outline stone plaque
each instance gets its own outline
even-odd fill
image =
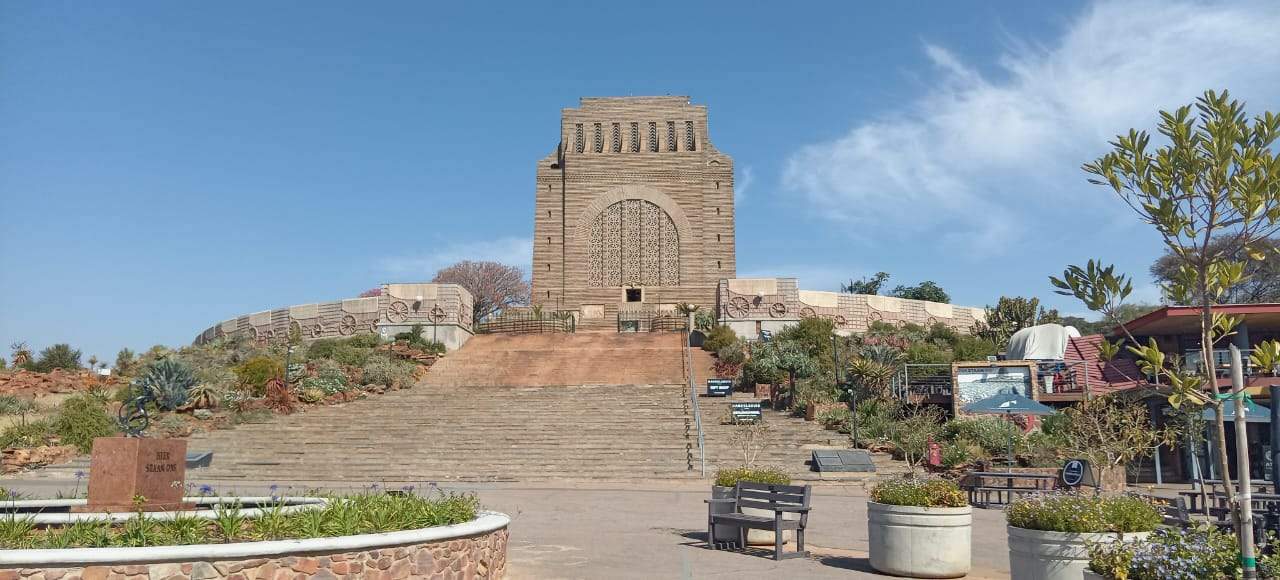
[[[140,507],[144,511],[158,511],[190,509],[191,505],[183,502],[185,478],[187,441],[180,439],[155,439],[132,437],[103,437],[95,439],[92,449],[86,511],[125,512],[139,509],[134,498],[143,497]]]

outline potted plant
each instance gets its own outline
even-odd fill
[[[1153,532],[1147,539],[1133,542],[1107,542],[1088,545],[1089,563],[1084,573],[1085,580],[1169,580],[1191,579],[1218,580],[1238,577],[1240,570],[1238,542],[1235,534],[1207,525],[1184,529],[1162,528]],[[1275,577],[1277,556],[1263,555],[1258,562],[1260,577]]]
[[[749,482],[769,484],[787,485],[791,483],[791,476],[780,469],[772,467],[759,468],[744,466],[718,470],[712,488],[712,499],[733,499],[734,489],[738,482]],[[748,530],[747,543],[753,545],[773,545],[775,541],[774,533],[769,530],[754,530]],[[737,536],[738,532],[735,526],[717,525],[715,532],[716,538],[732,538]],[[741,513],[752,515],[774,517],[774,511],[752,508],[742,508]],[[798,519],[799,513],[786,513],[784,519]],[[790,541],[792,532],[789,530],[784,532],[784,542]],[[732,509],[732,506],[712,504],[712,508]]]
[[[1074,493],[1055,493],[1023,498],[1012,502],[1007,510],[1009,555],[1011,575],[1014,580],[1080,580],[1089,563],[1088,545],[1111,542],[1130,542],[1145,538],[1162,523],[1162,513],[1148,500],[1132,496],[1091,496]]]
[[[971,566],[971,533],[972,511],[963,493],[954,482],[938,479],[906,478],[879,483],[871,491],[871,500],[868,504],[869,564],[878,571],[893,575],[923,578],[955,578],[967,575]]]

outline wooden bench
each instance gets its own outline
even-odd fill
[[[1008,504],[1017,496],[1035,493],[1042,493],[1053,489],[1058,476],[1040,473],[998,472],[973,472],[966,475],[961,487],[966,491],[970,505],[985,507]],[[1015,480],[1031,481],[1031,485],[1015,485]],[[995,502],[991,501],[994,494]]]
[[[811,486],[776,485],[747,482],[739,482],[735,487],[734,498],[704,500],[708,505],[708,546],[712,549],[745,549],[747,529],[773,530],[775,537],[774,560],[808,556],[804,548],[804,535],[810,508]],[[738,528],[738,537],[729,542],[715,536],[715,529],[717,524]],[[783,552],[783,533],[787,530],[796,530],[797,551],[788,553]],[[773,511],[772,516],[744,514],[743,508]],[[731,510],[727,513],[715,513],[713,506],[730,504]],[[784,514],[797,513],[799,519],[784,519]]]

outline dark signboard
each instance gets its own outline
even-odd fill
[[[1087,461],[1080,459],[1071,459],[1065,463],[1061,473],[1061,480],[1064,485],[1068,487],[1077,487],[1085,483],[1086,479],[1091,479],[1091,473]]]
[[[760,337],[761,341],[766,342],[770,342],[773,337],[771,330],[760,330]]]
[[[762,417],[762,408],[760,402],[752,402],[748,403],[732,403],[731,413],[735,422],[752,422],[759,421]]]
[[[707,392],[708,396],[730,396],[733,386],[733,380],[726,378],[711,378],[707,380]]]
[[[875,466],[869,453],[865,450],[813,450],[812,455],[812,467],[820,472],[875,472]]]

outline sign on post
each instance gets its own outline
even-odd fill
[[[1096,486],[1091,470],[1087,461],[1082,459],[1072,459],[1067,461],[1064,465],[1060,476],[1061,482],[1064,486],[1074,488],[1083,485],[1087,485]]]
[[[733,380],[726,378],[709,378],[707,381],[707,396],[730,396],[733,386]]]
[[[732,403],[731,413],[735,422],[755,422],[762,419],[762,411],[761,402]]]

